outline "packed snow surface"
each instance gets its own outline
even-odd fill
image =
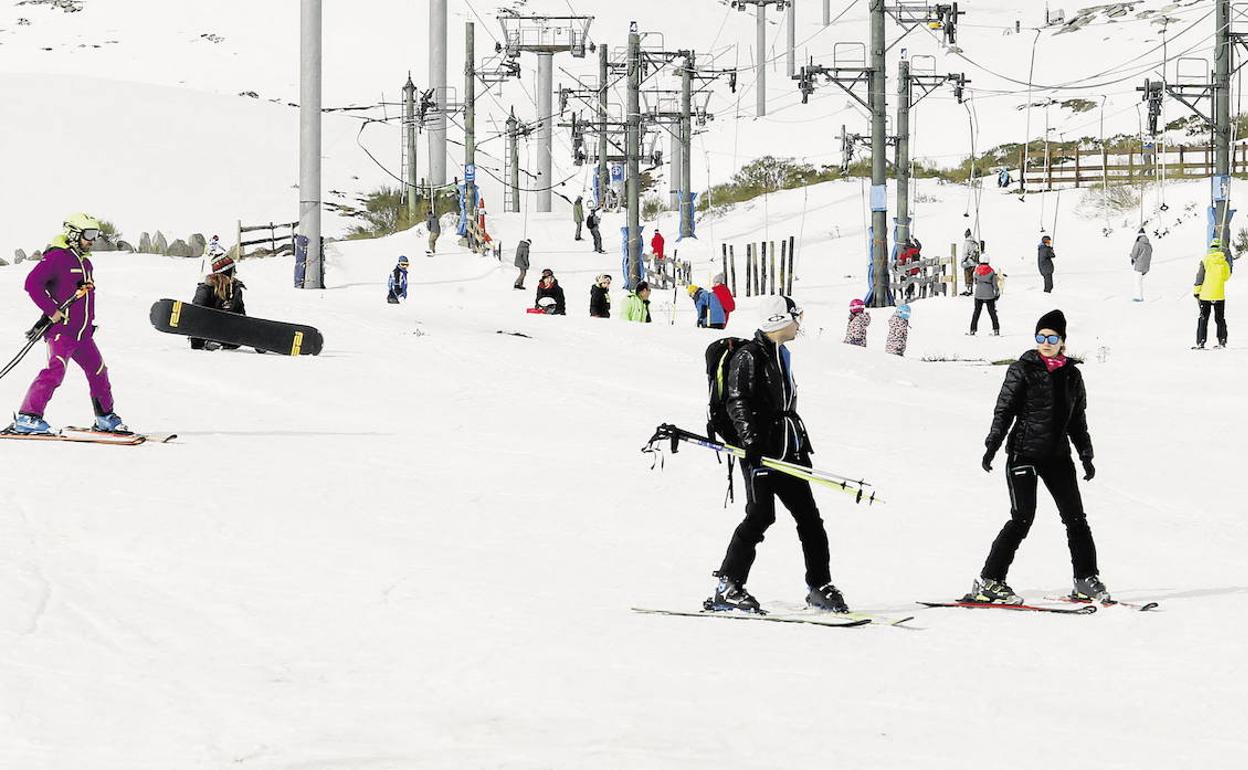
[[[1134,304],[1127,255],[1136,228],[1074,216],[1074,195],[985,196],[981,216],[993,263],[1009,275],[1000,305],[1003,337],[966,337],[969,299],[916,300],[910,349],[904,360],[881,352],[888,309],[876,310],[868,350],[841,345],[847,302],[863,288],[860,186],[835,183],[758,200],[700,231],[713,244],[800,235],[796,297],[806,309],[805,334],[790,346],[818,466],[869,479],[887,503],[866,508],[835,492],[815,492],[831,537],[833,578],[855,608],[916,616],[913,630],[719,623],[630,613],[630,606],[695,608],[707,594],[742,503],[723,509],[724,471],[709,451],[687,446],[656,470],[638,450],[661,421],[699,430],[704,420],[703,348],[717,333],[696,329],[683,291],[654,293],[652,325],[587,318],[588,285],[599,271],[620,275],[617,255],[594,256],[561,216],[497,219],[494,233],[508,245],[527,232],[535,250],[527,291],[513,291],[510,264],[446,249],[429,259],[417,233],[333,246],[325,292],[292,290],[288,259],[243,262],[251,314],[313,323],[325,333],[325,353],[313,359],[190,350],[184,339],[151,330],[147,307],[162,296],[188,298],[200,273],[200,260],[98,254],[99,334],[122,416],[135,428],[179,432],[176,443],[133,448],[0,442],[0,739],[0,766],[25,768],[806,767],[828,762],[855,767],[1239,767],[1247,748],[1238,718],[1244,687],[1245,536],[1244,419],[1237,402],[1246,349],[1233,330],[1229,350],[1192,352],[1196,306],[1190,292],[1204,223],[1183,208],[1206,193],[1202,183],[1172,189],[1146,290],[1147,302]],[[1069,315],[1071,351],[1083,356],[1098,477],[1082,487],[1106,582],[1121,599],[1162,602],[1152,615],[1111,607],[1086,618],[918,608],[913,601],[953,599],[967,590],[1010,506],[1002,475],[978,467],[1003,367],[987,364],[1030,348],[1034,319],[1056,305]],[[1044,495],[1009,582],[1031,600],[1070,589],[1065,537],[1051,502]],[[801,601],[800,549],[783,513],[762,547],[748,587],[764,600]],[[944,253],[966,223],[963,191],[947,188],[918,214],[928,253]],[[21,291],[25,265],[0,269],[0,325],[15,350],[35,313]],[[1056,293],[1041,295],[1033,258],[1041,204],[1058,212]],[[535,272],[551,266],[568,293],[568,317],[529,316]],[[46,416],[57,426],[90,419],[84,379],[73,369]],[[413,257],[411,299],[399,307],[385,305],[385,275],[401,252]],[[0,385],[13,409],[39,366],[38,350]],[[744,298],[727,331],[750,334],[758,300]],[[694,280],[705,283],[716,266],[699,261]],[[1232,330],[1239,286],[1229,284]]]

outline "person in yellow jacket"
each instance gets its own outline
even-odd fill
[[[1209,318],[1211,310],[1215,318],[1217,337],[1217,347],[1222,348],[1227,345],[1227,327],[1225,319],[1225,285],[1231,276],[1231,267],[1226,255],[1223,251],[1220,239],[1211,240],[1209,253],[1203,258],[1196,275],[1193,292],[1198,301],[1200,312],[1197,328],[1197,343],[1194,349],[1204,349],[1206,344]]]

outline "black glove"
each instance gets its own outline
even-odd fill
[[[995,452],[991,451],[987,451],[984,456],[981,463],[981,466],[985,472],[991,473],[993,469],[992,464]]]
[[[1090,481],[1095,477],[1096,471],[1091,458],[1081,458],[1081,463],[1085,472],[1084,479],[1086,481]]]
[[[761,446],[757,443],[753,443],[744,447],[745,455],[743,459],[743,463],[756,468],[762,466],[763,454]]]

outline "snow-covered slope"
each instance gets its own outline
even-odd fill
[[[1002,478],[977,467],[1002,367],[922,361],[924,357],[1003,359],[1028,348],[1035,317],[1057,304],[1069,314],[1072,349],[1084,355],[1099,476],[1082,487],[1107,583],[1123,598],[1163,602],[1156,615],[1107,610],[1086,618],[921,610],[914,631],[727,624],[632,615],[630,605],[697,606],[742,508],[722,509],[723,469],[704,451],[688,447],[658,471],[637,450],[661,420],[697,428],[703,419],[702,349],[713,336],[695,329],[683,295],[673,327],[664,293],[649,327],[585,317],[589,281],[619,265],[574,243],[561,216],[499,219],[498,236],[511,243],[527,226],[536,268],[553,267],[569,295],[569,317],[532,317],[507,265],[453,251],[415,262],[409,304],[386,306],[384,277],[397,253],[421,254],[415,234],[335,246],[324,293],[290,290],[288,259],[243,263],[253,314],[309,321],[325,331],[326,353],[310,359],[190,351],[183,340],[150,330],[146,308],[159,296],[190,296],[199,262],[140,255],[98,256],[100,335],[123,415],[136,427],[179,431],[177,444],[132,448],[0,443],[0,766],[30,768],[620,768],[805,767],[823,763],[875,767],[1237,767],[1247,748],[1238,725],[1245,589],[1243,497],[1244,418],[1235,403],[1246,348],[1189,353],[1195,311],[1189,292],[1201,222],[1191,217],[1158,242],[1145,304],[1130,303],[1129,228],[1101,237],[1102,222],[1077,219],[1063,201],[1056,294],[1043,296],[1031,263],[1042,196],[984,198],[985,235],[996,264],[1008,274],[1001,338],[963,337],[971,306],[961,298],[917,301],[908,358],[883,355],[881,310],[867,351],[840,345],[846,303],[863,285],[857,185],[831,184],[761,200],[717,225],[716,237],[742,245],[747,233],[805,228],[795,295],[808,310],[805,336],[793,344],[802,408],[824,467],[869,478],[889,503],[857,508],[835,493],[816,493],[832,540],[834,578],[857,608],[914,613],[913,600],[951,598],[967,588],[1010,504]],[[1010,579],[1032,599],[1067,588],[1067,546],[1047,499]],[[790,526],[781,520],[763,545],[749,585],[761,598],[797,600],[802,592],[799,551]],[[33,314],[21,292],[22,269],[0,269],[0,325],[14,349]],[[965,202],[953,195],[918,212],[929,251],[958,237]],[[82,375],[72,372],[47,415],[57,425],[88,418]],[[15,406],[39,364],[28,360],[0,384],[0,398]],[[728,331],[748,334],[757,302],[745,298]],[[1206,194],[1196,183],[1172,194],[1172,212]]]

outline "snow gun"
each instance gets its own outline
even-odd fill
[[[866,488],[872,486],[868,482],[773,458],[763,457],[762,465],[782,473],[853,496],[856,503],[866,502],[870,505],[885,502],[874,492]],[[729,458],[744,458],[747,453],[741,448],[684,430],[672,424],[658,425],[655,433],[641,451],[654,456],[652,467],[662,467],[663,444],[670,441],[670,451],[673,455],[678,452],[679,443],[684,442],[729,455]],[[731,462],[729,472],[729,493],[727,497],[731,499]]]
[[[0,371],[0,378],[6,376],[28,353],[38,340],[43,338],[44,334],[53,323],[50,317],[45,315],[40,318],[38,322],[25,333],[27,342],[11,361],[6,364]],[[58,312],[62,314],[77,301],[86,295],[93,285],[80,282],[77,291],[64,303],[58,307]]]

